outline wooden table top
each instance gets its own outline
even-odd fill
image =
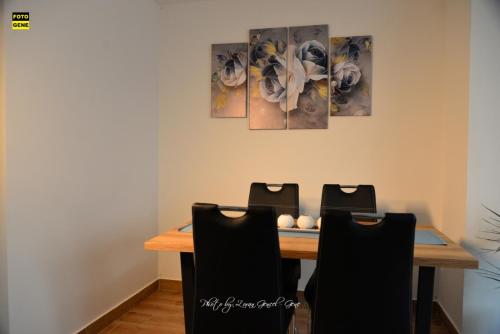
[[[417,230],[431,230],[445,241],[448,245],[435,245],[415,244],[414,253],[414,265],[421,266],[430,266],[465,269],[477,269],[479,264],[477,259],[462,247],[452,241],[445,235],[431,226],[417,226]],[[144,249],[154,251],[183,252],[194,252],[192,232],[181,232],[179,229],[191,223],[186,223],[148,240],[144,244]],[[287,237],[279,236],[281,255],[284,258],[290,258],[316,260],[317,255],[318,239],[302,237]]]

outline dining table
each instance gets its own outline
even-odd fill
[[[417,225],[415,233],[414,256],[413,263],[418,269],[418,283],[415,316],[415,334],[430,334],[434,288],[434,283],[436,268],[477,269],[479,265],[478,260],[459,244],[454,242],[436,228],[432,226]],[[195,268],[193,239],[191,222],[187,222],[171,229],[144,242],[144,249],[151,251],[170,252],[180,253],[180,257],[182,281],[182,289],[184,305],[184,317],[186,333],[191,333],[194,292]],[[317,260],[317,256],[319,236],[319,230],[303,230],[295,228],[279,229],[279,240],[281,257],[291,259]]]

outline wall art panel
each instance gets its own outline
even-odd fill
[[[288,28],[270,28],[268,29],[258,29],[250,30],[249,57],[249,82],[248,86],[249,102],[249,125],[250,129],[286,129],[287,93],[286,87],[287,81],[287,46]]]
[[[354,36],[352,37],[335,37],[331,39],[331,106],[330,108],[332,116],[369,116],[372,112],[371,87],[372,83],[372,59],[373,41],[372,36]]]
[[[312,26],[290,27],[289,32],[288,63],[287,101],[288,121],[288,129],[323,129],[328,128],[328,111],[329,107],[328,92],[328,79],[329,53],[328,48],[329,44],[328,25],[316,25]]]
[[[232,43],[230,44],[212,44],[211,75],[211,116],[216,118],[231,117],[239,118],[246,117],[247,95],[247,65],[248,43]]]

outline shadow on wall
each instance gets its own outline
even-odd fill
[[[390,208],[385,202],[378,203],[378,211],[382,213],[391,212],[397,212],[412,213],[416,216],[418,225],[434,225],[430,213],[429,206],[422,202],[414,202],[410,203],[403,201],[393,201]]]
[[[301,197],[300,200],[300,214],[303,214],[312,216],[317,219],[320,215],[320,207],[321,199],[318,195],[318,197]]]

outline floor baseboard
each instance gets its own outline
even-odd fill
[[[182,293],[182,281],[167,279],[158,279],[105,314],[78,332],[76,334],[97,334],[132,308],[141,301],[153,293],[158,290],[168,290]],[[439,318],[451,334],[460,334],[442,307],[438,302],[434,301],[433,304],[433,317]],[[303,291],[298,291],[298,298],[301,303],[305,303]],[[417,304],[413,301],[413,308]]]
[[[88,325],[84,328],[77,332],[77,334],[97,334],[109,325],[114,321],[118,319],[132,308],[141,301],[146,298],[159,289],[160,284],[160,280],[156,280],[123,302],[100,317]]]
[[[444,310],[441,305],[438,301],[433,301],[432,315],[433,319],[439,319],[443,324],[446,328],[450,334],[460,334],[454,324],[451,320],[448,315]],[[412,305],[414,310],[415,308],[416,310],[416,302],[414,299]]]
[[[434,300],[433,308],[438,316],[443,322],[445,326],[451,334],[459,334],[459,332],[452,321],[448,315],[444,310],[442,306],[439,302],[435,301]]]
[[[159,290],[165,290],[182,291],[182,281],[178,280],[164,279],[160,279],[158,280],[159,284]]]

